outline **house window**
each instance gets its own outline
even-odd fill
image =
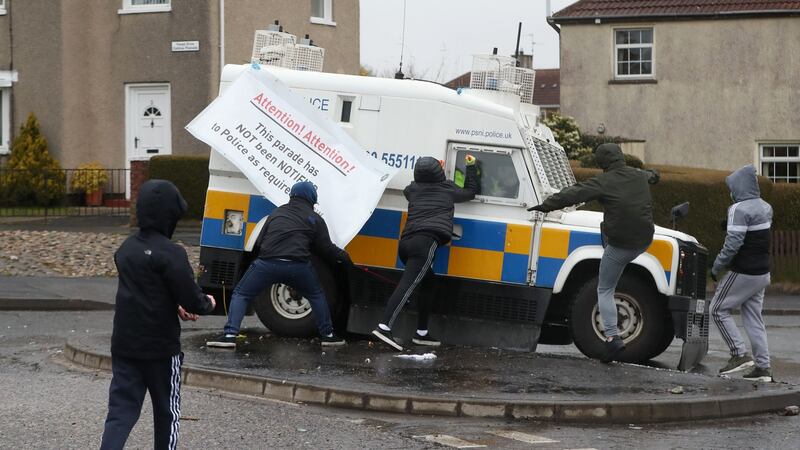
[[[120,14],[139,13],[162,12],[166,12],[171,11],[171,0],[122,0],[122,8],[117,12]]]
[[[0,88],[0,154],[8,154],[10,147],[10,88]]]
[[[793,144],[762,144],[760,147],[760,154],[761,174],[776,183],[800,183],[800,143]]]
[[[336,24],[333,20],[333,0],[311,0],[311,14],[310,21],[311,23],[335,26]]]
[[[6,0],[0,0],[0,15],[2,15],[6,14],[7,10],[6,9]]]
[[[654,74],[653,28],[647,28],[645,29],[618,29],[614,30],[615,36],[615,72],[616,78],[653,78]]]

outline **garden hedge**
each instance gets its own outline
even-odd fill
[[[173,182],[178,188],[188,204],[188,211],[184,218],[189,219],[202,219],[204,210],[206,193],[208,187],[209,177],[208,164],[209,166],[209,156],[185,156],[164,155],[151,157],[149,165],[149,179],[164,179]]]
[[[720,223],[727,218],[727,209],[731,205],[730,192],[725,183],[725,177],[731,172],[667,166],[647,166],[659,170],[661,174],[660,182],[651,187],[655,223],[668,228],[671,227],[670,212],[672,207],[686,201],[690,202],[690,211],[687,217],[679,221],[676,228],[697,238],[700,243],[708,248],[710,257],[714,257],[719,251],[724,241],[725,232]],[[800,185],[774,184],[768,179],[760,177],[759,181],[762,197],[772,205],[774,213],[773,222],[773,230],[800,230]],[[600,170],[572,167],[579,182],[597,174]],[[599,203],[593,202],[584,206],[584,209],[601,210]]]

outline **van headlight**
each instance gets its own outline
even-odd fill
[[[243,227],[244,223],[243,218],[243,211],[231,210],[225,210],[224,224],[223,229],[223,234],[227,235],[240,236],[242,235]]]

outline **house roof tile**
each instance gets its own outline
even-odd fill
[[[558,22],[584,19],[609,18],[663,17],[670,18],[713,16],[735,14],[750,14],[754,15],[765,14],[785,14],[800,13],[800,0],[581,0],[553,14],[554,21]]]

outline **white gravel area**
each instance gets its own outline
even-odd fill
[[[113,277],[117,275],[113,259],[113,254],[127,237],[123,234],[53,231],[34,231],[15,230],[11,231],[0,231],[0,275],[11,276],[52,276],[75,277]],[[178,241],[186,249],[191,265],[196,271],[199,264],[199,247],[186,245]]]

